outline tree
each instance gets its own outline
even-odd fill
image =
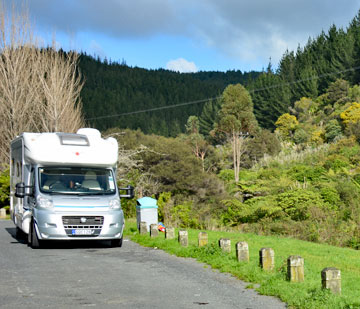
[[[357,123],[359,123],[360,121],[360,103],[354,102],[345,110],[345,111],[340,114],[340,116],[346,126],[347,125]]]
[[[253,111],[253,104],[250,96],[247,90],[240,84],[230,85],[224,90],[222,96],[222,106],[219,115],[219,119],[215,127],[215,131],[219,134],[224,135],[231,142],[233,153],[233,165],[235,177],[235,181],[238,182],[242,156],[246,149],[246,142],[245,138],[250,134],[254,132],[257,127],[257,123]]]
[[[0,2],[0,129],[2,133],[0,137],[0,158],[1,162],[8,161],[10,141],[16,136],[25,131],[58,131],[73,132],[83,125],[81,109],[80,94],[82,83],[77,68],[77,53],[70,53],[66,54],[53,48],[41,48],[34,37],[28,14],[24,7],[20,13],[13,8],[11,12],[6,11],[4,2]]]
[[[292,137],[299,123],[295,116],[288,114],[290,113],[285,113],[279,117],[275,124],[277,127],[276,132],[279,132],[281,136],[285,139],[288,139]]]
[[[205,157],[207,152],[209,148],[209,144],[207,142],[204,138],[203,135],[199,133],[199,121],[198,117],[194,116],[190,116],[188,119],[186,126],[186,135],[184,135],[185,142],[190,145],[192,151],[197,158],[201,160],[202,164],[202,168],[204,172],[205,170]]]
[[[221,107],[221,100],[219,99],[214,99],[216,100],[211,100],[205,103],[203,109],[199,118],[199,129],[200,133],[204,135],[207,138],[211,137],[210,136],[210,132],[214,129],[214,125],[216,121],[218,113]]]
[[[81,80],[81,76],[77,71],[78,54],[74,52],[65,53],[61,51],[57,51],[53,48],[42,49],[39,53],[40,63],[38,71],[39,87],[38,93],[40,104],[38,104],[38,113],[43,116],[39,118],[43,131],[56,132],[60,131],[67,132],[73,132],[84,125],[82,117],[80,94],[83,84]]]

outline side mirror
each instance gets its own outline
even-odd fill
[[[32,196],[33,194],[33,186],[26,186],[22,181],[21,183],[17,183],[15,186],[15,196],[19,198],[24,198],[26,196]]]
[[[120,194],[120,197],[124,198],[128,198],[130,199],[134,198],[135,194],[134,196],[134,187],[129,185],[125,188],[119,188],[119,191],[126,191],[126,194]]]
[[[19,198],[24,198],[25,196],[25,185],[22,181],[21,183],[17,183],[16,185],[15,196]]]

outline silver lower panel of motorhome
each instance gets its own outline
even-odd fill
[[[118,239],[122,237],[124,225],[123,211],[115,211],[100,213],[77,213],[73,211],[69,213],[62,212],[58,213],[46,210],[35,209],[34,213],[34,217],[39,239],[46,240],[64,240],[105,239]]]

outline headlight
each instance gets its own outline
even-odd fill
[[[51,199],[45,198],[41,196],[38,196],[37,199],[37,205],[42,208],[46,208],[48,209],[53,207],[53,201]]]
[[[112,209],[119,209],[121,208],[120,204],[120,200],[117,198],[115,199],[110,200],[109,205],[111,210]]]

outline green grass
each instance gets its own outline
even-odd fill
[[[276,296],[288,304],[290,308],[360,308],[360,252],[352,249],[336,247],[293,239],[277,237],[262,236],[251,234],[212,231],[208,231],[209,243],[207,247],[198,248],[197,243],[198,230],[188,229],[189,239],[189,246],[185,248],[180,246],[177,240],[166,240],[163,233],[159,232],[158,238],[151,238],[147,235],[139,235],[136,228],[136,222],[128,219],[126,223],[125,235],[130,237],[133,241],[148,247],[156,247],[172,254],[183,257],[191,257],[203,262],[220,271],[230,273],[242,280],[249,282],[249,288],[255,287],[258,292],[262,294]],[[335,267],[341,270],[342,284],[342,292],[341,296],[334,295],[328,291],[321,289],[321,270],[327,267]],[[291,283],[286,280],[286,260],[291,255],[299,255],[304,258],[305,281],[301,283]],[[275,252],[275,271],[271,272],[263,271],[259,266],[259,250],[264,247],[272,247]],[[235,251],[235,244],[239,241],[245,241],[249,244],[250,258],[250,263],[239,263],[236,258]],[[230,238],[232,245],[232,254],[223,253],[218,247],[219,238]]]

